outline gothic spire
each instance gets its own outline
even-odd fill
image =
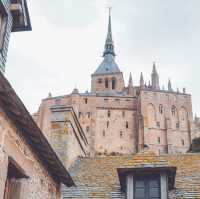
[[[152,87],[154,89],[159,90],[160,89],[159,80],[159,76],[156,69],[156,64],[157,63],[153,62],[153,68],[151,77]]]
[[[171,80],[169,78],[168,85],[168,91],[173,91],[171,83]]]
[[[114,56],[115,56],[114,47],[113,38],[112,40],[112,35],[111,20],[111,8],[109,8],[109,18],[108,29],[107,36],[105,44],[104,49],[103,57],[105,57],[105,55],[110,54]]]
[[[133,85],[132,74],[130,72],[129,81],[128,87],[133,87]]]
[[[144,88],[144,82],[143,73],[141,71],[140,80],[140,87],[143,88]]]

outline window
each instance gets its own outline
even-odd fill
[[[80,111],[78,114],[79,120],[81,117],[82,113]]]
[[[163,106],[161,105],[159,105],[159,113],[162,114],[163,114]]]
[[[87,114],[89,119],[91,117],[91,113],[89,112]]]
[[[134,199],[161,199],[160,179],[160,176],[155,174],[153,175],[146,175],[136,176],[134,182]]]
[[[103,134],[102,132],[103,137],[105,137],[105,130],[103,130]]]
[[[160,144],[160,137],[158,137],[157,140],[158,144]]]
[[[176,112],[176,107],[174,106],[172,106],[171,110],[172,116],[175,116]]]
[[[185,144],[183,138],[181,141],[182,146],[186,145]]]
[[[98,79],[98,83],[101,84],[102,83],[102,79],[100,79],[102,78]]]
[[[86,104],[88,103],[88,99],[86,98],[84,98],[85,105]]]
[[[157,122],[157,127],[160,127],[160,122]]]
[[[107,77],[105,80],[105,88],[108,88],[108,84],[109,84]]]
[[[107,115],[109,118],[111,115],[111,113],[109,109]]]
[[[109,126],[109,121],[107,121],[107,129]]]
[[[0,14],[0,49],[2,49],[4,44],[4,38],[6,30],[7,18],[7,16],[5,14],[1,13]]]
[[[123,109],[122,113],[122,117],[125,117],[125,111]]]
[[[115,78],[112,78],[112,89],[114,90],[116,87],[116,82]]]
[[[87,133],[88,132],[89,132],[90,129],[88,125],[86,128]]]
[[[126,129],[128,129],[129,128],[128,121],[126,121]]]
[[[123,132],[121,130],[120,132],[120,138],[124,137],[123,136]]]

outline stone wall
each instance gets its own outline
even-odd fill
[[[157,91],[147,91],[143,90],[145,91],[141,91],[140,99],[141,105],[141,113],[143,118],[144,124],[144,144],[151,148],[154,152],[159,153],[184,153],[188,150],[191,143],[191,126],[193,118],[192,113],[192,108],[191,97],[190,95],[167,92]]]
[[[4,191],[9,159],[12,158],[17,164],[25,173],[29,177],[26,179],[24,178],[20,180],[20,184],[21,188],[19,193],[21,199],[51,199],[56,199],[60,198],[59,187],[51,177],[47,171],[39,160],[36,155],[29,146],[23,138],[22,138],[20,133],[4,114],[3,112],[0,112],[0,171],[0,198],[3,198]]]

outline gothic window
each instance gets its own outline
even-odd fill
[[[112,89],[114,90],[116,87],[116,79],[114,78],[112,78]]]
[[[107,115],[109,118],[111,115],[111,113],[109,109]]]
[[[186,145],[185,144],[183,138],[181,141],[182,146]]]
[[[108,88],[109,86],[109,82],[107,78],[105,80],[105,88]]]
[[[129,127],[128,121],[126,121],[126,129],[130,128]]]
[[[159,113],[162,114],[163,114],[163,105],[159,105]]]
[[[172,106],[171,110],[172,116],[175,116],[176,114],[176,107],[174,106]]]
[[[88,103],[88,99],[86,98],[84,98],[85,105],[86,104]]]

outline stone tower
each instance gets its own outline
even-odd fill
[[[115,63],[115,58],[114,43],[112,37],[111,20],[111,16],[109,11],[109,19],[107,36],[104,48],[103,56],[103,60],[102,62],[97,69],[92,75],[92,79],[91,88],[92,93],[102,93],[111,92],[115,93],[118,92],[122,92],[125,86],[124,83],[123,73],[120,70],[116,62]]]

